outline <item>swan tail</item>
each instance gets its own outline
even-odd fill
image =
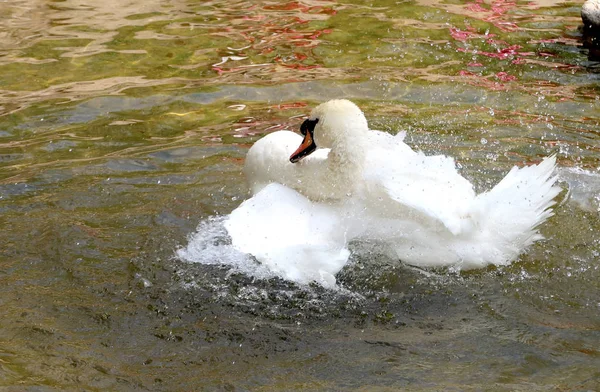
[[[554,199],[560,193],[561,188],[555,185],[557,178],[555,174],[556,156],[552,155],[538,164],[521,168],[513,167],[507,175],[491,190],[477,196],[475,200],[475,207],[472,213],[475,225],[479,229],[480,244],[487,248],[485,254],[490,255],[497,255],[491,260],[494,264],[501,265],[510,264],[526,247],[543,238],[537,228],[553,214],[552,206],[556,203]]]

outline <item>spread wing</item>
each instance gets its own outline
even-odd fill
[[[371,184],[376,183],[383,194],[395,202],[414,219],[420,219],[425,223],[437,224],[454,234],[458,234],[464,229],[470,207],[475,197],[475,193],[471,184],[457,172],[453,158],[440,155],[434,156],[427,156],[420,152],[415,152],[397,137],[378,132],[371,137],[371,147],[367,157],[367,165],[365,169],[365,177]]]
[[[239,251],[250,254],[273,272],[287,279],[306,284],[314,280],[328,287],[335,286],[335,275],[345,264],[349,256],[344,231],[340,229],[340,215],[336,208],[323,204],[312,202],[297,192],[280,184],[272,183],[264,188],[233,211],[225,222],[225,226],[232,240],[232,245]]]

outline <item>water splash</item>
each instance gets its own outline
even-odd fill
[[[587,170],[577,167],[572,167],[568,168],[561,168],[559,171],[559,178],[569,184],[569,195],[568,199],[573,202],[584,211],[600,213],[600,171],[593,171]]]
[[[184,248],[181,248],[176,251],[176,255],[182,260],[193,263],[199,263],[207,265],[224,265],[233,268],[233,270],[261,279],[266,279],[277,276],[277,275],[260,263],[252,256],[238,251],[231,243],[231,238],[228,234],[224,226],[227,216],[215,216],[202,221],[199,225],[195,233],[190,236],[188,245]]]

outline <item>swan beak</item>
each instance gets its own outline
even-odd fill
[[[301,144],[298,148],[290,157],[290,162],[295,163],[299,161],[303,158],[309,155],[316,150],[316,144],[315,144],[312,136],[312,132],[305,132],[304,138]]]

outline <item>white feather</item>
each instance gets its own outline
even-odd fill
[[[552,156],[543,160],[540,164],[522,168],[514,168],[490,191],[476,195],[472,185],[458,173],[453,158],[439,155],[430,156],[414,151],[403,142],[404,133],[394,136],[378,131],[369,131],[364,114],[352,103],[345,100],[333,100],[318,106],[311,114],[311,120],[319,119],[313,131],[318,150],[298,163],[290,163],[289,158],[302,141],[302,137],[289,131],[281,131],[268,135],[254,144],[248,153],[244,170],[253,196],[232,213],[226,224],[234,245],[241,251],[252,254],[260,261],[285,278],[302,282],[317,280],[329,286],[348,258],[347,243],[352,240],[377,241],[392,249],[403,262],[419,266],[455,266],[459,268],[477,268],[492,264],[500,265],[510,263],[531,244],[541,238],[536,228],[552,215],[551,208],[560,189],[554,185],[556,158]]]

